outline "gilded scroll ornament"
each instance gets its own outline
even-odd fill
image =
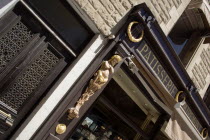
[[[183,91],[180,91],[176,94],[175,99],[176,102],[181,102],[186,100],[186,97]]]
[[[204,140],[205,139],[208,137],[208,132],[207,128],[203,128],[201,132],[202,133],[200,133]]]
[[[109,78],[110,74],[114,73],[114,69],[113,67],[123,59],[118,55],[113,55],[110,60],[106,61],[104,61],[101,65],[100,69],[95,73],[93,78],[90,80],[89,85],[86,89],[84,93],[82,95],[77,102],[75,107],[70,108],[68,111],[68,119],[72,119],[80,117],[79,116],[79,112],[80,108],[84,105],[85,102],[89,100],[90,97],[104,85],[107,83]]]
[[[65,133],[66,131],[66,125],[64,124],[58,124],[56,127],[56,133],[61,134]]]
[[[132,22],[128,25],[127,31],[128,37],[130,40],[131,41],[136,43],[141,41],[142,40],[144,35],[144,31],[142,30],[141,36],[139,38],[135,38],[132,34],[131,29],[133,25],[133,24],[137,24],[140,22],[134,21]]]

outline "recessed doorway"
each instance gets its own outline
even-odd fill
[[[68,138],[68,140],[140,140],[147,139],[155,124],[159,115],[158,112],[146,98],[142,96],[141,90],[137,88],[137,87],[126,74],[121,68],[115,74],[112,80],[108,84],[99,97],[83,118],[79,125],[78,125],[74,131]],[[167,139],[161,132],[160,134],[162,139]],[[152,114],[148,113],[149,109]],[[147,107],[144,107],[146,103]]]

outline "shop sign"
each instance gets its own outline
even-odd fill
[[[135,49],[136,52],[138,56],[144,60],[151,69],[153,72],[157,77],[160,81],[170,94],[174,97],[178,91],[178,90],[169,76],[157,58],[148,45],[145,41],[142,41],[139,47]]]

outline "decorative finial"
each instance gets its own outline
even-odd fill
[[[65,133],[66,131],[66,125],[64,124],[58,124],[56,127],[56,133],[61,134]]]

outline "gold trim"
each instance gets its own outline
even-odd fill
[[[141,41],[142,40],[144,35],[144,31],[142,30],[141,36],[139,38],[135,38],[132,34],[131,31],[131,27],[132,29],[133,24],[136,24],[140,22],[134,21],[130,23],[129,24],[127,29],[127,33],[130,40],[131,41],[136,43]]]
[[[178,102],[179,102],[179,98],[181,94],[185,94],[184,93],[183,91],[179,91],[176,95],[175,97],[175,101]],[[185,95],[183,99],[181,102],[186,100],[186,99]]]
[[[207,128],[203,128],[200,134],[201,134],[202,138],[205,139],[208,137],[208,132]],[[204,132],[207,131],[206,136],[204,136]]]
[[[12,120],[12,122],[11,122],[6,119],[5,121],[7,122],[5,123],[11,126],[13,126],[13,120],[11,114],[7,114],[7,113],[1,110],[0,109],[0,114],[1,114],[8,118]]]
[[[64,124],[58,124],[56,127],[56,133],[61,134],[65,133],[66,131],[66,125]]]
[[[88,101],[91,96],[95,94],[95,92],[102,88],[102,86],[103,86],[108,82],[110,74],[114,73],[114,66],[122,60],[122,58],[118,55],[113,55],[108,61],[104,61],[101,65],[100,69],[95,73],[93,78],[90,80],[89,85],[86,89],[85,91],[78,100],[75,107],[69,108],[68,111],[68,119],[72,119],[80,117],[79,116],[79,111],[82,106],[83,106],[86,101]]]
[[[11,118],[11,114],[8,114],[1,110],[0,109],[0,114],[1,114],[9,118]]]

